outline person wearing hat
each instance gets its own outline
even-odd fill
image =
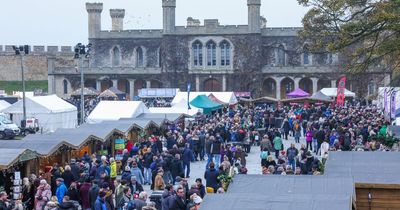
[[[143,174],[136,161],[135,160],[132,164],[131,171],[131,176],[136,176],[137,180],[139,183],[139,184],[143,185],[144,183],[144,179]],[[129,179],[128,182],[130,181]]]
[[[96,200],[99,194],[100,188],[98,184],[98,179],[97,181],[96,179],[92,181],[92,185],[90,189],[89,190],[89,203],[91,208],[93,209],[95,205]]]
[[[130,181],[129,185],[128,185],[131,190],[132,193],[140,192],[139,193],[143,191],[143,187],[139,182],[138,184],[136,176],[132,176]]]
[[[188,209],[191,210],[196,210],[200,209],[200,203],[203,201],[202,198],[195,193],[194,194],[190,196],[190,203],[188,205]]]
[[[106,192],[104,191],[99,191],[98,197],[97,198],[95,202],[94,209],[95,210],[107,210],[107,207],[105,199],[106,199]]]
[[[57,186],[56,195],[59,203],[61,204],[63,201],[64,196],[66,195],[67,189],[67,188],[64,183],[64,179],[62,178],[57,178],[56,181]]]
[[[35,195],[35,209],[37,209],[41,210],[51,198],[52,194],[51,193],[51,188],[49,184],[47,184],[47,181],[43,179],[41,181],[40,179],[40,184]]]

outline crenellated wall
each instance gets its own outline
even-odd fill
[[[63,60],[73,59],[73,48],[70,46],[30,46],[30,51],[28,55],[24,55],[24,64],[25,76],[26,80],[48,80],[48,58],[64,59]],[[19,56],[15,55],[15,51],[13,49],[13,45],[0,45],[0,81],[17,81],[21,80],[21,61]]]

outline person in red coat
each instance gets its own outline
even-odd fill
[[[91,187],[90,181],[89,178],[86,178],[84,183],[81,186],[79,190],[80,194],[80,196],[82,203],[82,209],[85,210],[91,209],[89,197],[89,191]]]

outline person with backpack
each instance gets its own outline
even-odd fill
[[[265,166],[269,155],[268,149],[266,148],[264,148],[260,155],[261,161],[261,166]]]
[[[283,147],[281,136],[279,133],[277,133],[273,141],[275,152],[275,156],[278,160],[279,156],[280,149],[281,151]]]
[[[128,205],[131,200],[131,189],[128,187],[124,187],[123,192],[123,196],[118,200],[116,200],[117,204],[117,210],[121,210],[125,209],[126,205],[127,207]]]

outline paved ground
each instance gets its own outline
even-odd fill
[[[248,174],[261,174],[261,161],[259,156],[260,154],[260,150],[258,146],[252,146],[251,150],[246,159],[247,164]],[[191,165],[191,171],[189,181],[189,186],[195,183],[196,178],[202,178],[203,180],[204,185],[205,183],[204,178],[205,166],[207,161],[198,161],[196,162],[192,162]],[[290,145],[290,144],[295,142],[293,137],[289,137],[289,140],[283,140],[285,151]],[[296,143],[296,148],[300,148],[301,144],[305,144],[306,143],[304,138],[303,137],[300,139],[300,143]],[[144,186],[145,190],[150,193],[151,193],[150,187],[148,186]]]

